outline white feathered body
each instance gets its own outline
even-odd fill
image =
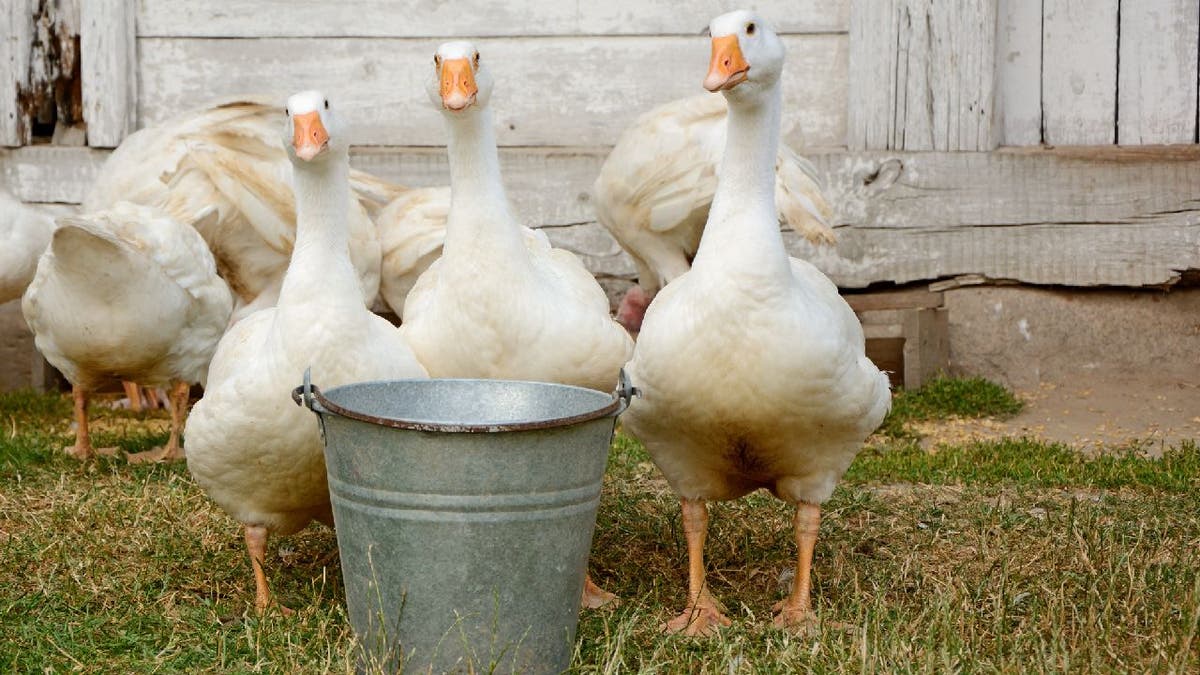
[[[203,384],[210,360],[231,313],[232,298],[227,286],[217,275],[213,258],[194,228],[150,207],[120,202],[108,210],[59,220],[60,226],[38,264],[37,273],[23,296],[22,309],[41,353],[74,384],[90,389],[109,376],[154,385],[166,385],[171,379]]]
[[[5,303],[21,297],[34,276],[40,256],[46,250],[56,226],[51,216],[35,208],[27,206],[0,188],[0,303]]]
[[[862,326],[829,279],[805,261],[791,259],[792,276],[782,282],[747,275],[743,283],[729,283],[728,276],[694,268],[662,290],[648,311],[628,375],[642,393],[623,417],[624,425],[644,443],[674,489],[684,498],[729,500],[761,487],[791,501],[824,502],[861,447],[862,441],[881,423],[891,404],[888,380],[865,355]]]
[[[401,330],[433,377],[472,377],[555,382],[611,391],[620,369],[633,350],[631,338],[610,317],[607,297],[583,264],[570,252],[554,249],[542,233],[520,227],[518,242],[524,249],[514,253],[483,238],[475,240],[469,248],[434,261],[407,296]]]

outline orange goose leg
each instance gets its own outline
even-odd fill
[[[814,549],[818,534],[820,521],[820,509],[818,505],[801,502],[797,504],[794,520],[794,529],[798,552],[796,572],[790,595],[772,608],[776,613],[773,622],[776,627],[786,629],[805,629],[816,619],[811,607],[811,572]]]
[[[665,633],[682,633],[689,636],[714,636],[720,626],[730,626],[731,622],[724,614],[724,608],[711,594],[706,585],[703,555],[708,523],[707,506],[705,500],[692,500],[684,498],[681,502],[683,525],[688,548],[689,566],[689,579],[688,608],[681,614],[662,625]]]

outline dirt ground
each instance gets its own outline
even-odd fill
[[[924,436],[922,443],[932,448],[941,443],[957,443],[970,440],[1028,436],[1047,441],[1062,442],[1086,452],[1135,445],[1154,455],[1185,440],[1200,440],[1200,371],[1175,375],[1137,373],[1081,374],[1068,381],[1042,383],[1036,390],[1015,392],[1026,404],[1022,412],[1009,420],[951,420],[918,424],[915,429]]]

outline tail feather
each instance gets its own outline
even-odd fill
[[[376,218],[381,210],[394,200],[409,191],[408,187],[390,182],[363,171],[352,169],[350,173],[350,184],[359,201],[368,212],[372,219]]]
[[[815,166],[786,147],[781,147],[777,164],[776,200],[782,222],[814,244],[834,244],[837,238],[831,224],[833,213],[831,205],[826,201],[817,174]]]

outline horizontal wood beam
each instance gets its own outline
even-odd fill
[[[835,212],[838,246],[815,249],[788,231],[784,238],[793,254],[812,260],[842,287],[853,288],[884,282],[906,283],[969,274],[1028,283],[1076,286],[1140,286],[1172,284],[1184,270],[1200,270],[1200,202],[1194,187],[1200,184],[1200,146],[1125,147],[1100,146],[1050,149],[1008,149],[984,153],[829,152],[808,155],[818,169]],[[627,256],[593,219],[590,188],[608,149],[590,148],[504,148],[501,152],[502,171],[517,212],[525,222],[544,227],[555,242],[582,254],[592,271],[605,278],[631,278],[635,271]],[[26,201],[79,202],[107,153],[98,149],[36,147],[0,151],[0,178]],[[448,175],[444,150],[437,148],[370,148],[355,148],[352,163],[386,178],[411,185],[444,185]]]
[[[253,11],[232,11],[228,0],[157,0],[139,3],[139,35],[147,37],[426,37],[439,39],[457,37],[551,35],[697,35],[710,18],[723,11],[722,4],[705,0],[623,3],[584,1],[550,3],[543,0],[512,0],[501,3],[479,0],[421,4],[421,11],[406,11],[394,0],[358,0],[348,12],[346,6],[321,0],[256,0]],[[846,32],[849,0],[762,0],[753,6],[785,33]]]

